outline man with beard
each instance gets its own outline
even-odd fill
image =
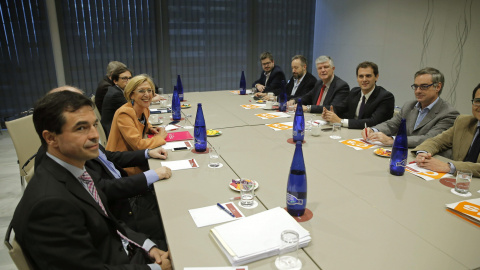
[[[307,62],[306,58],[302,55],[295,55],[292,59],[291,65],[292,69],[292,76],[286,86],[286,90],[288,99],[297,98],[302,96],[310,91],[315,85],[317,81],[315,77],[311,73],[307,71]]]
[[[252,86],[256,88],[260,92],[255,95],[258,97],[262,97],[266,96],[268,92],[273,92],[276,97],[281,91],[282,81],[286,81],[285,75],[279,66],[275,65],[274,61],[273,56],[270,52],[265,52],[260,55],[260,60],[262,65],[263,71],[259,79],[254,82]]]

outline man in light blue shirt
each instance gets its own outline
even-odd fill
[[[406,119],[408,147],[415,147],[427,139],[437,135],[451,127],[459,113],[458,111],[440,97],[444,84],[444,76],[440,71],[434,68],[428,67],[415,72],[414,83],[411,87],[415,93],[416,100],[405,103],[400,112],[392,117],[391,119],[372,127],[367,128],[367,137],[363,129],[361,133],[364,139],[368,139],[372,141],[378,141],[386,145],[392,145],[394,141],[394,137],[397,133],[402,118]]]
[[[37,102],[33,116],[35,128],[47,152],[26,189],[15,211],[12,221],[15,236],[25,255],[32,263],[35,269],[160,269],[167,270],[171,268],[168,252],[158,249],[145,235],[135,232],[114,217],[108,206],[107,196],[98,188],[85,167],[85,162],[99,156],[98,132],[96,128],[98,122],[93,111],[94,105],[92,101],[84,96],[70,91],[62,91],[47,95]]]

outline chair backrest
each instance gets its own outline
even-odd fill
[[[34,175],[34,167],[30,168],[27,172],[27,173],[24,178],[27,183],[28,184],[30,180],[31,180]]]
[[[9,254],[16,266],[18,270],[33,270],[34,268],[31,263],[29,259],[25,256],[21,247],[18,243],[14,237],[12,243],[10,243],[10,236],[12,229],[11,225],[10,224],[6,232],[4,244],[8,249]]]
[[[38,150],[41,145],[41,142],[36,132],[33,122],[33,115],[29,115],[24,117],[10,121],[6,122],[6,126],[14,145],[18,159],[20,174],[22,177],[27,175],[27,173],[32,167],[33,169],[34,162],[29,162],[24,168],[24,165]]]
[[[100,122],[101,118],[101,116],[97,107],[95,106],[94,112],[98,120],[97,130],[99,134],[100,142],[106,148],[107,140],[106,134]],[[91,98],[92,101],[95,102],[95,96],[94,94]]]

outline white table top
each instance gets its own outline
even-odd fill
[[[480,228],[468,223],[445,210],[445,204],[460,201],[464,199],[451,193],[449,188],[436,181],[426,181],[406,172],[404,176],[393,176],[388,173],[389,159],[375,156],[372,149],[357,151],[329,138],[325,131],[320,137],[312,137],[308,132],[303,147],[308,183],[308,208],[315,214],[310,221],[300,223],[312,234],[312,242],[300,254],[305,269],[409,269],[473,269],[480,266],[478,251],[480,244]],[[236,194],[226,186],[232,177],[249,177],[261,183],[256,196],[261,205],[247,215],[278,206],[285,207],[286,184],[294,149],[286,140],[291,137],[292,131],[275,131],[264,125],[268,123],[286,122],[288,118],[263,120],[253,115],[265,111],[260,109],[246,110],[239,106],[254,100],[249,96],[239,96],[226,91],[215,92],[185,93],[192,107],[188,113],[194,115],[190,122],[194,123],[197,102],[202,102],[207,128],[222,129],[222,136],[207,138],[210,144],[221,147],[224,168],[214,170],[205,167],[208,162],[208,155],[198,155],[187,152],[170,152],[169,161],[195,157],[202,168],[175,172],[170,180],[158,182],[155,186],[175,269],[182,269],[186,266],[225,266],[230,264],[208,234],[210,227],[196,228],[187,210],[225,201]],[[253,269],[274,269],[274,257],[250,264]],[[360,138],[360,130],[344,129],[340,132],[345,139]],[[471,184],[472,198],[479,198],[480,181],[474,179]],[[208,188],[203,185],[190,185],[194,181],[209,181],[213,180]],[[154,161],[150,161],[151,166],[160,166]]]

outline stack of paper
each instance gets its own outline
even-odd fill
[[[261,119],[265,119],[282,118],[287,118],[292,116],[292,115],[282,112],[271,112],[273,113],[268,113],[254,114],[257,116],[261,118]]]
[[[379,144],[375,142],[368,142],[364,140],[361,138],[357,138],[355,139],[351,139],[340,141],[341,143],[353,148],[356,150],[364,150],[366,149],[378,147]]]
[[[448,211],[474,224],[475,225],[480,226],[480,198],[476,198],[478,199],[472,199],[458,202],[446,205]]]
[[[454,178],[454,176],[450,174],[446,173],[440,173],[432,171],[427,169],[421,168],[415,163],[411,163],[406,166],[406,171],[423,179],[427,181],[436,180],[443,178]]]
[[[284,130],[292,129],[293,127],[293,122],[283,122],[285,123],[281,123],[267,124],[265,125],[267,126],[275,130],[275,131]]]
[[[211,234],[234,267],[236,265],[247,264],[251,262],[273,256],[278,254],[280,245],[280,236],[282,231],[287,230],[293,230],[299,233],[299,247],[306,247],[311,240],[310,234],[282,208],[278,207],[242,219],[225,224],[217,226],[211,229]]]

